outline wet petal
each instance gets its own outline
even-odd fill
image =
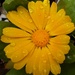
[[[23,41],[23,42],[29,39],[30,39],[30,37],[24,38],[17,38],[19,37],[16,38],[8,37],[4,35],[1,36],[1,41],[7,43],[18,43]]]
[[[35,30],[36,28],[32,19],[30,16],[30,13],[29,15],[27,8],[26,10],[23,6],[19,6],[17,9],[18,13],[21,18],[22,21],[23,19],[24,23],[25,27],[26,27],[32,30]]]
[[[63,63],[65,59],[65,56],[63,52],[57,48],[52,45],[48,45],[48,47],[54,59],[59,63]]]
[[[68,45],[63,45],[52,43],[50,44],[52,45],[57,49],[61,50],[64,54],[67,54],[69,52],[70,48],[70,46]]]
[[[38,48],[36,48],[33,54],[28,61],[26,66],[26,73],[28,73],[31,74],[33,72],[33,69],[35,69],[35,68],[37,69],[36,67],[38,67],[38,64],[37,65],[35,65],[36,59],[38,55],[40,53],[40,50]],[[39,73],[38,70],[34,72],[37,72]],[[35,66],[37,66],[35,67]]]
[[[25,23],[22,19],[21,21],[22,18],[19,16],[18,12],[14,11],[11,11],[7,13],[7,18],[14,24],[20,28],[24,30],[32,33],[32,31],[26,27],[25,28]]]
[[[47,50],[46,49],[48,57],[50,65],[50,69],[53,74],[56,75],[61,73],[61,68],[59,64],[55,61],[49,49],[48,47]]]
[[[69,43],[70,41],[70,37],[67,35],[61,35],[57,36],[53,38],[50,39],[50,44],[54,43],[57,44],[62,45],[60,44],[64,45]]]
[[[16,52],[12,54],[11,59],[13,62],[17,62],[21,60],[30,53],[30,51],[34,48],[34,44],[32,43],[27,44],[26,46],[22,46],[19,50],[18,48],[18,52],[17,50]]]
[[[61,10],[59,10],[56,14],[49,18],[49,20],[46,26],[46,30],[49,31],[53,30],[54,28],[54,30],[59,26],[61,25],[61,21],[62,23],[64,18],[65,20],[65,12],[62,8]]]
[[[50,58],[50,62],[51,66],[50,64],[51,68],[51,72],[56,75],[61,73],[61,68],[59,64],[55,61],[51,55],[50,54],[49,60]]]
[[[56,27],[56,29],[50,31],[49,34],[52,36],[58,35],[67,34],[71,33],[74,29],[74,24],[72,23],[68,23],[70,22],[66,23],[58,27]]]
[[[24,67],[27,63],[29,59],[32,55],[35,48],[33,48],[29,54],[23,59],[21,61],[17,62],[14,64],[14,68],[18,70]]]
[[[50,9],[50,17],[52,18],[56,15],[57,11],[57,4],[54,2],[53,2]]]
[[[20,29],[12,27],[7,27],[3,29],[3,34],[9,37],[25,37],[30,36],[30,34]]]
[[[44,25],[45,15],[45,9],[43,5],[42,1],[37,1],[36,3],[32,1],[33,2],[29,2],[28,7],[30,14],[32,18],[38,29],[42,29]]]
[[[21,49],[25,47],[25,45],[27,45],[32,41],[28,40],[20,40],[22,41],[13,42],[5,47],[4,49],[5,53],[8,58],[12,58],[10,57],[16,52],[20,50],[23,50]]]
[[[41,55],[39,61],[39,70],[41,74],[42,75],[49,75],[50,69],[50,65],[47,53],[47,49],[48,51],[47,47],[43,47],[41,51]]]

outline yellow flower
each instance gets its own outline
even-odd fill
[[[29,74],[33,73],[33,75],[48,75],[50,71],[51,72],[56,75],[59,74],[60,74],[61,70],[60,64],[62,64],[64,62],[65,58],[65,54],[67,54],[69,52],[70,48],[68,44],[69,44],[70,38],[67,34],[71,33],[74,29],[74,25],[71,21],[70,17],[66,15],[64,9],[57,11],[57,5],[54,1],[52,4],[50,8],[50,5],[49,0],[44,0],[43,2],[41,1],[34,2],[32,1],[28,3],[28,10],[23,7],[24,6],[19,6],[17,9],[17,11],[9,11],[7,14],[7,18],[14,24],[19,28],[12,27],[8,27],[3,29],[3,36],[1,38],[2,41],[6,43],[11,43],[5,47],[4,50],[6,54],[7,57],[11,59],[12,62],[14,62],[14,68],[18,70],[26,66],[26,73],[30,73]]]

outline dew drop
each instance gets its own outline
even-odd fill
[[[29,20],[30,24],[32,21],[30,18]]]
[[[45,19],[47,16],[48,15],[45,15]]]
[[[44,71],[45,74],[47,72],[45,68]]]
[[[42,61],[45,63],[46,63],[46,60]]]
[[[17,58],[19,56],[14,56]]]
[[[44,55],[41,56],[44,57]]]
[[[49,52],[48,54],[50,55],[52,53]]]
[[[54,20],[51,21],[54,22]]]
[[[39,8],[43,9],[45,7],[42,6]]]
[[[47,6],[47,3],[43,4],[46,6]]]
[[[31,9],[29,9],[30,13],[33,13],[33,10]]]
[[[25,53],[25,51],[21,52],[24,53]]]
[[[24,14],[22,13],[24,12],[20,11],[21,14]]]
[[[50,19],[50,17],[49,15],[47,19]]]
[[[15,43],[11,43],[11,46],[15,46]]]

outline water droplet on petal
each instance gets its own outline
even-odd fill
[[[17,58],[19,56],[14,56]]]
[[[42,6],[39,8],[43,9],[45,7]]]
[[[31,9],[29,9],[30,13],[33,13],[33,10]]]
[[[11,43],[11,46],[15,46],[15,43]]]
[[[49,52],[48,54],[50,55],[52,53]]]
[[[29,20],[30,24],[32,21],[30,18]]]
[[[44,71],[45,74],[47,72],[45,68]]]
[[[20,11],[21,14],[24,14],[22,13],[24,12]]]
[[[46,60],[42,61],[45,63],[46,63]]]
[[[44,57],[44,55],[41,56]]]
[[[47,16],[48,15],[45,15],[45,19]]]
[[[51,21],[54,22],[54,20]]]
[[[50,19],[50,17],[49,15],[47,19]]]

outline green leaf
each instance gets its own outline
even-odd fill
[[[71,63],[75,62],[75,47],[72,42],[71,44],[70,42],[70,50],[68,54],[67,53],[65,63]]]
[[[61,65],[61,74],[59,75],[75,75],[75,63],[69,64],[65,64],[67,63]]]
[[[26,74],[25,72],[25,68],[24,68],[20,70],[11,69],[6,75],[32,75],[30,74]]]
[[[8,22],[0,21],[0,35],[1,37],[3,28],[8,27],[14,26],[12,23]]]
[[[7,62],[8,60],[8,59],[5,55],[4,48],[7,44],[4,43],[0,41],[0,59],[3,59],[4,62]]]
[[[24,69],[18,70],[12,69],[5,75],[25,75],[25,73]]]
[[[21,5],[25,7],[27,7],[28,1],[26,0],[5,0],[4,4],[3,2],[3,7],[4,7],[6,11],[16,10],[17,7]]]
[[[60,0],[60,2],[58,4],[58,10],[62,8],[64,8],[68,16],[69,15],[71,17],[73,22],[75,23],[75,0]]]

